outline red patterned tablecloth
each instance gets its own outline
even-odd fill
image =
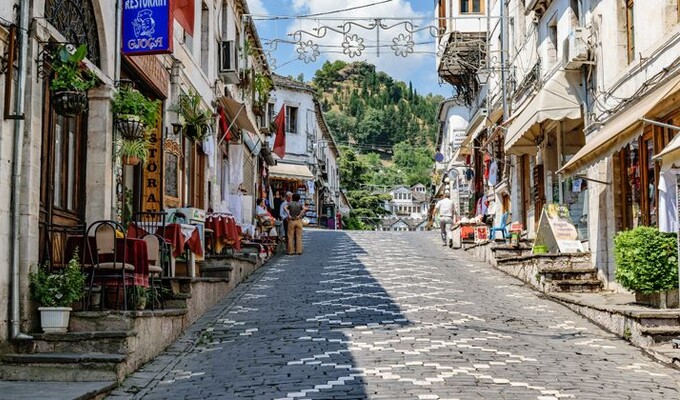
[[[129,238],[125,239],[121,238],[116,238],[116,257],[118,261],[122,260],[126,263],[134,265],[135,268],[134,275],[135,286],[140,286],[149,287],[148,279],[149,269],[148,249],[145,241],[137,239]],[[82,236],[72,236],[68,238],[66,246],[66,254],[69,260],[77,249],[79,258],[82,264],[89,265],[93,265],[93,259],[96,255],[96,242],[94,237],[89,237],[89,244],[91,251],[83,252],[84,243]],[[99,259],[100,262],[110,262],[114,259],[112,255],[102,255]],[[116,280],[107,281],[107,285],[117,285]]]
[[[239,251],[241,250],[240,243],[241,233],[242,235],[241,227],[237,225],[234,218],[218,216],[210,216],[206,219],[205,228],[213,231],[213,248],[218,254],[227,246],[231,246],[234,250]]]

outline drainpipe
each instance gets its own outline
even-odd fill
[[[10,236],[13,242],[10,247],[11,271],[11,339],[32,339],[29,335],[21,332],[20,295],[20,267],[19,250],[20,242],[19,238],[20,226],[19,196],[21,187],[21,170],[23,146],[24,109],[28,44],[29,10],[29,1],[21,1],[19,16],[19,25],[17,30],[19,47],[18,70],[15,98],[15,109],[13,155],[11,194],[10,202],[11,206],[11,221]]]

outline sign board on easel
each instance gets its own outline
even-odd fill
[[[566,206],[558,204],[549,204],[544,206],[540,217],[539,224],[534,245],[534,249],[538,246],[544,246],[549,253],[577,253],[584,252],[581,242],[578,239],[578,233],[570,217],[569,209]]]

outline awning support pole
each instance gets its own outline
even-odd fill
[[[678,130],[680,130],[680,126],[677,126],[657,121],[644,118],[641,118],[642,121],[649,124],[664,127],[671,129]]]
[[[227,131],[230,131],[231,129],[234,125],[236,121],[236,120],[243,109],[244,111],[245,105],[241,105],[238,112],[237,112],[229,126],[228,125]],[[223,135],[218,142],[216,147],[219,147],[224,140],[224,137],[226,136]]]

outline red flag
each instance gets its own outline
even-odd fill
[[[174,0],[173,8],[173,12],[174,18],[184,29],[189,35],[194,36],[194,30],[195,0]]]
[[[285,130],[286,126],[285,117],[285,104],[281,109],[274,121],[276,128],[276,136],[272,152],[278,155],[282,159],[284,158],[286,145],[285,142]]]
[[[223,137],[225,141],[229,141],[231,138],[231,133],[229,129],[229,125],[226,114],[223,108],[221,106],[218,110],[219,120],[219,124],[220,132]]]

